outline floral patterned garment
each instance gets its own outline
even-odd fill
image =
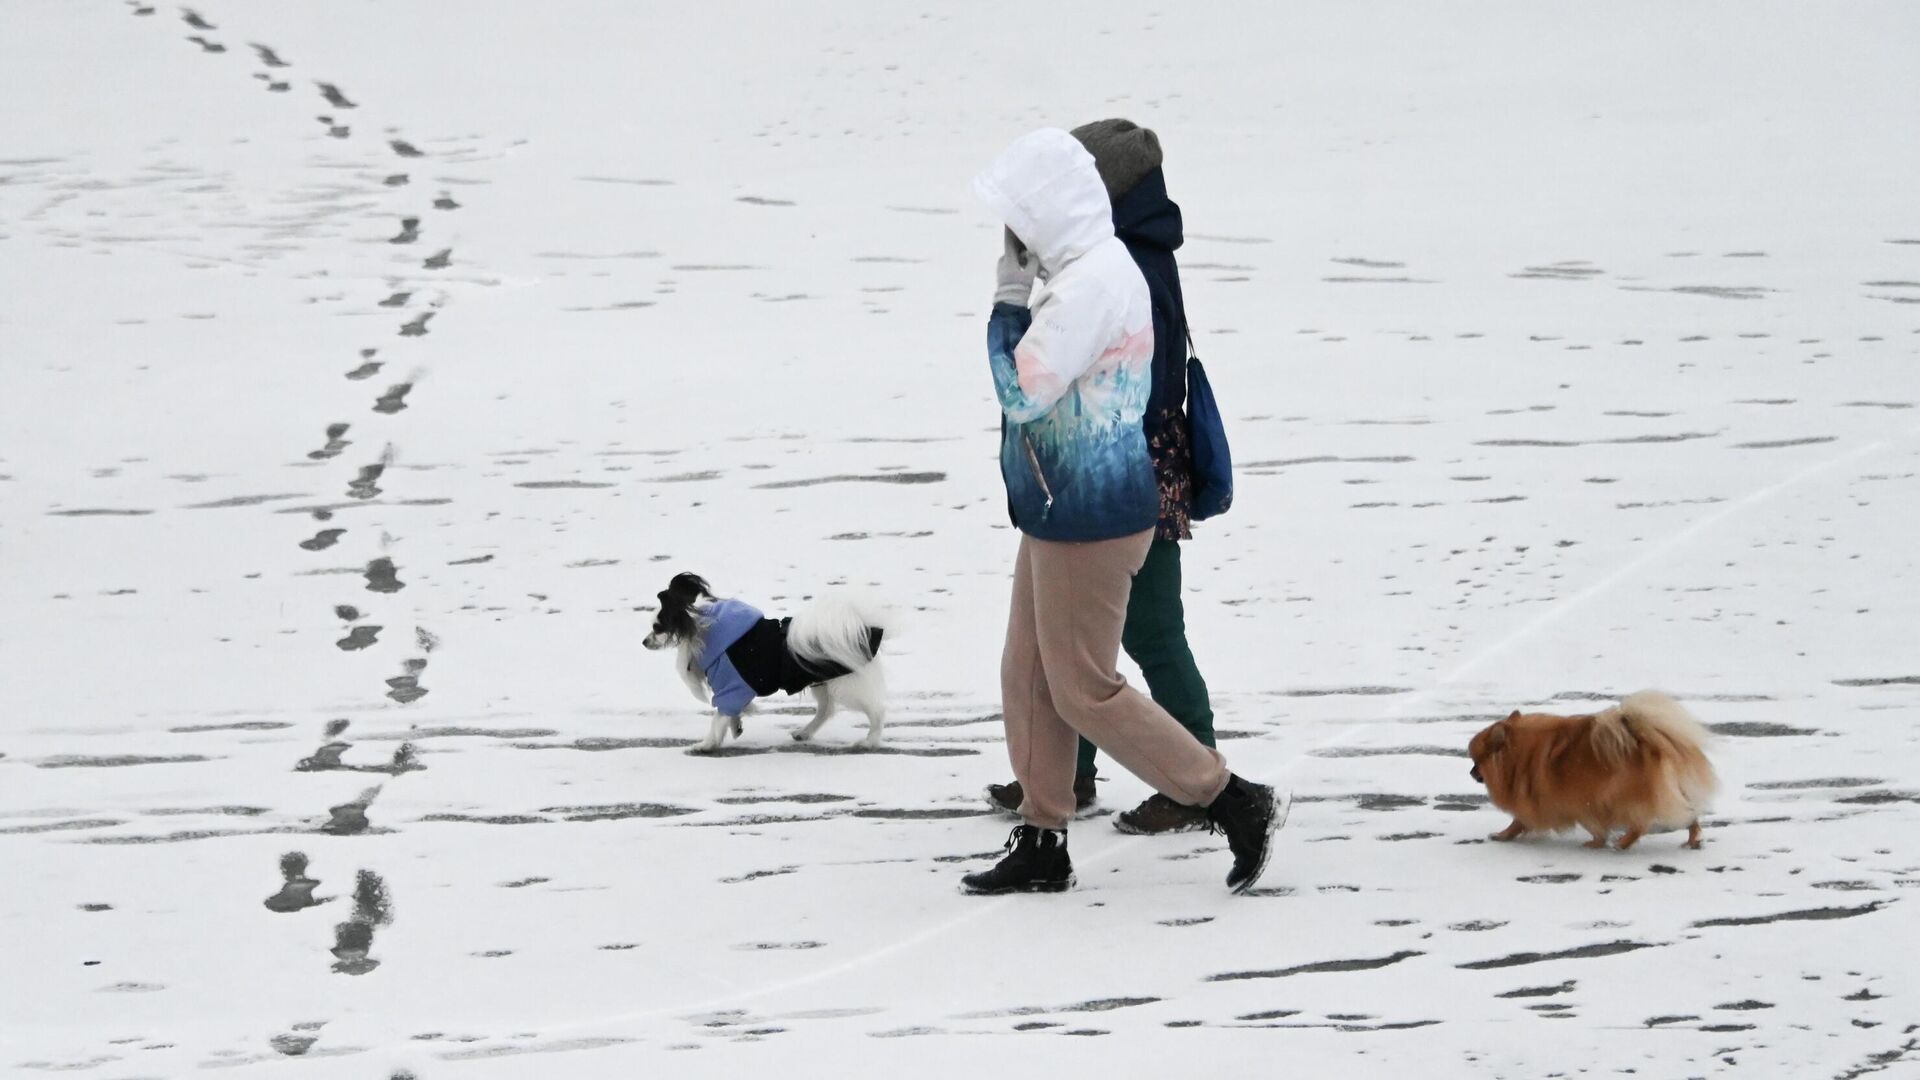
[[[1156,539],[1179,541],[1191,539],[1192,461],[1188,420],[1179,410],[1173,409],[1157,418],[1161,423],[1148,425],[1148,447],[1160,493],[1160,515],[1156,530]]]

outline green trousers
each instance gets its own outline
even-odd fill
[[[1122,638],[1123,649],[1142,670],[1151,698],[1206,747],[1216,746],[1208,688],[1199,671],[1186,638],[1181,590],[1180,542],[1155,538],[1145,561],[1133,580]],[[1094,776],[1097,748],[1083,737],[1079,743],[1078,776]]]

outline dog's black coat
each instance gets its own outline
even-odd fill
[[[819,684],[851,673],[851,669],[830,662],[808,663],[795,656],[788,648],[786,642],[790,618],[776,620],[763,618],[725,650],[726,654],[742,678],[757,696],[768,696],[778,691],[792,695]],[[883,629],[871,627],[867,631],[868,657],[877,656],[883,635]]]

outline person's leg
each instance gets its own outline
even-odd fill
[[[1030,824],[1049,829],[1063,829],[1074,814],[1073,769],[1076,736],[1054,706],[1040,651],[1035,600],[1035,569],[1031,553],[1036,542],[1023,536],[1016,560],[1008,627],[1001,667],[1003,710],[1008,755],[1023,793],[1020,815]]]
[[[1230,775],[1218,751],[1203,745],[1153,702],[1126,684],[1116,668],[1133,576],[1145,559],[1153,535],[1149,530],[1129,537],[1091,543],[1059,543],[1026,539],[1038,650],[1051,704],[1064,721],[1110,754],[1117,762],[1169,798],[1186,805],[1210,805],[1226,787]]]
[[[1186,639],[1182,593],[1181,549],[1178,541],[1155,537],[1143,565],[1133,580],[1121,645],[1140,668],[1152,699],[1206,746],[1216,746],[1209,692]],[[1084,738],[1080,739],[1077,776],[1094,776],[1097,747]]]
[[[1122,639],[1123,648],[1140,668],[1152,699],[1205,746],[1216,746],[1208,687],[1196,664],[1186,634],[1182,596],[1181,548],[1178,541],[1155,538],[1140,571],[1133,580]]]

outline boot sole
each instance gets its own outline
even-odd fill
[[[1076,883],[1076,878],[1070,874],[1065,880],[1054,882],[1037,882],[994,889],[975,889],[963,884],[959,887],[963,895],[984,896],[992,896],[1022,893],[1058,893],[1070,890]]]
[[[1207,828],[1208,824],[1204,817],[1190,824],[1185,824],[1167,828],[1151,829],[1132,824],[1116,816],[1114,823],[1115,830],[1130,835],[1165,835],[1203,831]]]
[[[1272,853],[1272,837],[1285,823],[1290,813],[1293,794],[1289,791],[1284,793],[1276,792],[1275,797],[1274,811],[1267,830],[1267,843],[1263,846],[1261,858],[1251,875],[1245,880],[1230,888],[1231,893],[1235,895],[1243,894],[1253,888],[1263,875]]]
[[[1009,807],[995,799],[989,790],[982,789],[982,799],[991,810],[1010,816],[1019,817],[1019,807]],[[1084,803],[1076,803],[1076,815],[1096,806],[1097,798]]]

